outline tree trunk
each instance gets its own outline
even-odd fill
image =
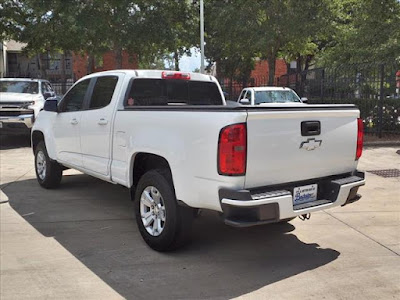
[[[300,54],[298,54],[296,61],[296,82],[295,89],[298,94],[299,94],[301,98],[303,94],[303,85],[302,66],[302,58]]]
[[[174,61],[175,71],[179,71],[180,70],[179,67],[179,55],[178,51],[175,51],[174,54]]]
[[[229,91],[229,95],[230,99],[233,99],[233,75],[230,76]]]
[[[87,74],[90,74],[94,72],[94,55],[91,53],[89,53],[87,59]]]
[[[42,54],[38,54],[38,69],[40,70],[39,73],[40,78],[47,79],[47,73],[46,71],[47,67],[44,62],[43,59]]]
[[[276,60],[276,53],[269,53],[271,54],[267,55],[268,67],[268,84],[269,86],[273,86],[275,83],[275,78]]]
[[[61,88],[62,94],[65,94],[66,92],[66,69],[65,58],[65,54],[66,53],[62,52],[60,60],[60,66]]]
[[[116,47],[115,54],[115,68],[118,69],[122,69],[122,48],[120,47]]]

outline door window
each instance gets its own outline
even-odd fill
[[[49,83],[45,82],[44,83],[43,81],[41,85],[42,91],[43,96],[44,94],[48,93],[52,94],[53,92],[52,88]]]
[[[105,76],[101,77],[98,77],[94,86],[94,87],[89,106],[90,110],[91,109],[101,108],[107,106],[111,101],[118,80],[118,76]]]
[[[72,88],[64,97],[61,103],[61,112],[69,112],[78,111],[82,109],[85,97],[90,82],[90,78],[79,83]]]
[[[240,95],[239,100],[243,99],[246,92],[246,90],[243,90]]]
[[[251,90],[247,90],[246,94],[245,94],[244,98],[246,98],[251,101]]]

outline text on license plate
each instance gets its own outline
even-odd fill
[[[299,187],[295,187],[293,191],[293,203],[294,205],[313,201],[317,200],[317,195],[318,185],[316,184],[311,184],[313,185],[308,185]]]

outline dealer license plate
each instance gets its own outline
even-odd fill
[[[308,185],[299,187],[295,187],[293,193],[293,205],[295,205],[309,202],[317,200],[317,195],[318,185],[316,184],[311,184],[313,185]]]

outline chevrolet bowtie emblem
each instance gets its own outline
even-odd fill
[[[299,149],[304,149],[308,151],[314,150],[315,149],[321,146],[322,142],[322,140],[317,140],[314,138],[310,138],[306,141],[303,141],[300,145]]]

